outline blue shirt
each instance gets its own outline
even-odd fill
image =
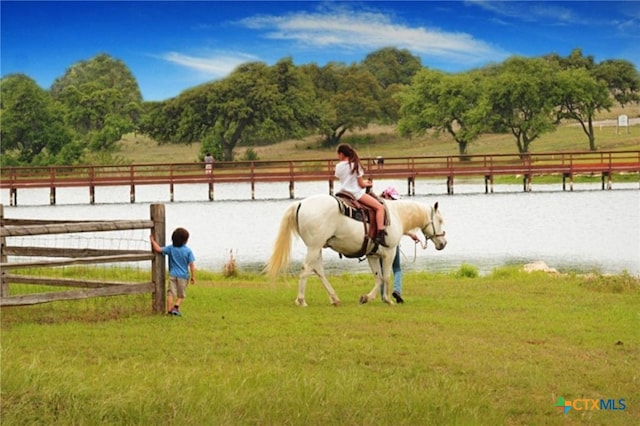
[[[169,275],[179,278],[185,279],[189,279],[189,265],[196,260],[192,251],[188,246],[184,245],[180,247],[175,247],[172,245],[162,247],[162,253],[168,256],[169,262]]]

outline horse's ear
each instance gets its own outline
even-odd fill
[[[438,202],[436,202],[434,206],[434,210],[438,210]]]

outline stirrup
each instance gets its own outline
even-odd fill
[[[386,230],[381,230],[379,231],[378,231],[374,239],[375,242],[385,247],[390,247],[386,244],[385,237],[387,234]]]

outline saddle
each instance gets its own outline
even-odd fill
[[[375,211],[367,206],[357,201],[350,193],[339,191],[333,196],[338,202],[340,212],[344,215],[355,220],[363,223],[364,231],[363,243],[359,252],[352,254],[340,254],[350,258],[358,258],[374,252],[378,250],[378,244],[374,239],[377,232],[377,224],[375,220]],[[379,202],[385,206],[384,211],[384,218],[385,226],[389,224],[387,207],[383,200],[374,195]],[[373,246],[371,250],[367,250],[369,246],[369,242],[373,242]]]

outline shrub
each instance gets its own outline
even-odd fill
[[[254,148],[248,148],[245,152],[242,158],[243,161],[255,161],[259,160],[259,156],[258,155],[253,149]]]
[[[475,266],[463,263],[460,267],[455,273],[456,278],[477,278],[479,275],[478,269]]]

